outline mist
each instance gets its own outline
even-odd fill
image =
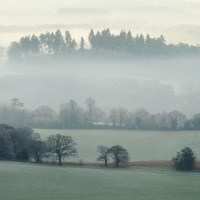
[[[140,107],[144,107],[152,113],[167,111],[178,110],[190,117],[199,111],[199,101],[200,89],[198,75],[200,70],[199,68],[200,60],[174,60],[156,60],[116,61],[105,61],[101,60],[68,62],[64,64],[35,65],[26,66],[12,65],[3,68],[0,80],[0,90],[1,102],[9,102],[13,98],[17,98],[25,104],[25,107],[33,110],[42,105],[47,105],[59,113],[59,105],[73,99],[81,106],[86,107],[85,101],[89,96],[96,100],[98,106],[108,114],[112,108],[124,107],[129,110],[134,110]]]
[[[189,117],[196,113],[200,112],[199,106],[200,86],[198,77],[200,60],[198,57],[158,58],[145,59],[141,58],[130,59],[126,57],[121,59],[94,58],[90,59],[78,58],[61,61],[48,62],[48,60],[42,63],[10,63],[5,55],[0,62],[0,102],[9,102],[13,98],[17,98],[24,103],[26,108],[35,109],[39,106],[46,105],[58,112],[60,104],[73,99],[81,106],[85,106],[85,101],[89,96],[96,100],[98,106],[107,113],[113,108],[125,107],[131,111],[139,107],[144,107],[152,113],[167,111],[178,110]],[[109,28],[113,34],[118,33],[122,30],[126,31],[131,30],[134,35],[142,33],[144,35],[149,34],[153,37],[158,37],[163,33],[167,44],[174,43],[186,43],[190,45],[198,46],[200,33],[199,18],[200,2],[178,1],[127,1],[107,1],[95,2],[90,0],[80,1],[41,1],[10,0],[2,2],[3,6],[0,10],[1,23],[0,24],[0,46],[8,47],[12,41],[19,41],[22,36],[35,34],[37,37],[43,32],[60,30],[64,33],[65,29],[69,30],[73,37],[79,43],[81,37],[84,37],[87,49],[90,49],[88,38],[89,32],[92,27],[95,32],[104,28]]]
[[[1,37],[0,46],[9,46],[11,41],[19,40],[24,35],[38,34],[43,31],[54,31],[58,29],[62,31],[68,29],[73,33],[76,40],[80,40],[80,35],[87,39],[89,30],[93,27],[94,31],[105,28],[110,28],[111,31],[115,33],[120,31],[123,29],[126,31],[130,30],[137,34],[143,33],[144,35],[149,34],[156,37],[160,36],[162,34],[166,36],[167,43],[177,43],[181,42],[195,45],[199,44],[199,36],[200,32],[199,23],[200,12],[199,14],[200,5],[200,1],[184,1],[180,0],[176,1],[168,1],[164,0],[160,1],[155,0],[151,1],[142,0],[138,1],[106,1],[96,2],[88,0],[71,2],[72,1],[53,1],[32,1],[19,0],[13,1],[9,0],[1,3],[3,5],[0,9],[0,15],[1,19],[0,28]]]

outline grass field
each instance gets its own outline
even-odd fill
[[[129,200],[133,199],[138,200],[199,200],[200,196],[200,173],[194,172],[179,172],[175,171],[170,168],[158,168],[138,167],[123,169],[116,169],[73,167],[56,166],[25,163],[9,162],[0,161],[0,200],[20,200],[35,199],[42,200],[53,199],[57,200],[62,199],[77,200],[75,199],[88,200]]]
[[[96,151],[96,147],[99,145],[104,145],[110,147],[118,144],[126,148],[130,155],[131,161],[144,161],[171,160],[173,156],[175,156],[177,151],[179,151],[185,147],[190,147],[194,152],[198,160],[200,160],[200,133],[198,130],[196,138],[194,131],[170,131],[172,132],[164,131],[136,131],[102,130],[56,130],[38,129],[34,131],[40,133],[43,139],[50,135],[59,133],[66,135],[71,135],[74,140],[77,144],[77,146],[79,157],[75,158],[66,159],[66,161],[73,161],[78,162],[81,158],[85,162],[96,162],[96,158],[98,157],[98,153]]]

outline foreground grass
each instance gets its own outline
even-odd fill
[[[153,200],[188,199],[194,200],[199,199],[200,193],[200,173],[188,172],[178,172],[168,168],[136,167],[125,169],[116,169],[73,167],[65,167],[42,165],[24,163],[8,162],[0,161],[0,199],[5,200],[46,199],[64,199],[101,200],[122,200],[120,199]]]

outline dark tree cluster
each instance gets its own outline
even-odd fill
[[[122,147],[123,146],[117,145],[113,146],[110,148],[106,147],[102,145],[97,147],[97,152],[101,153],[100,154],[98,158],[97,157],[97,161],[103,161],[105,163],[105,167],[107,167],[107,163],[109,159],[110,156],[112,158],[114,162],[116,167],[119,167],[120,162],[121,163],[125,163],[129,162],[130,158],[128,153],[127,150]]]
[[[43,158],[50,160],[50,159],[54,159],[58,160],[60,166],[62,164],[62,160],[69,157],[74,157],[78,156],[77,151],[76,144],[71,136],[67,136],[59,134],[54,135],[50,135],[46,140],[42,141],[40,135],[34,132],[33,129],[25,127],[16,129],[6,124],[0,124],[0,159],[15,159],[21,161],[34,161],[38,163],[42,161]],[[129,155],[126,149],[119,145],[117,145],[110,148],[103,146],[98,146],[97,149],[100,154],[97,160],[100,161],[104,161],[106,167],[109,158],[112,158],[114,162],[116,167],[119,167],[119,163],[126,163],[130,160]],[[80,159],[81,166],[83,161]]]
[[[99,31],[95,34],[93,30],[91,30],[91,31],[88,38],[92,49],[101,49],[110,50],[116,52],[126,52],[131,54],[138,55],[155,56],[164,55],[168,56],[179,55],[196,55],[200,53],[200,49],[198,47],[187,45],[189,44],[180,43],[177,45],[171,44],[167,45],[165,39],[163,35],[157,38],[151,38],[149,34],[148,33],[145,37],[143,34],[138,35],[138,34],[134,37],[131,32],[130,30],[126,33],[123,29],[118,36],[111,33],[109,29],[104,29],[106,30]]]
[[[35,35],[22,37],[19,42],[12,42],[9,48],[8,53],[8,57],[11,59],[18,59],[23,56],[23,57],[33,55],[31,56],[46,55],[54,55],[52,54],[60,55],[64,55],[68,54],[73,53],[78,49],[78,45],[76,41],[71,36],[70,32],[66,30],[64,36],[63,36],[62,32],[58,29],[55,33],[53,32],[46,32],[44,35],[43,33],[39,35],[39,37]],[[83,37],[81,37],[80,44],[80,51],[84,51],[85,42]]]
[[[95,52],[101,56],[102,51],[110,51],[114,53],[127,53],[131,55],[140,56],[138,57],[144,56],[149,57],[154,56],[178,56],[195,55],[199,55],[200,51],[199,47],[182,43],[176,44],[166,44],[166,40],[162,34],[159,38],[151,37],[148,33],[145,37],[143,34],[137,34],[135,37],[130,30],[126,33],[123,29],[118,35],[111,34],[109,28],[101,31],[97,31],[95,34],[92,28],[89,34],[88,39],[91,49],[87,49],[87,52]],[[85,41],[83,37],[81,37],[79,44],[72,37],[69,31],[67,29],[64,34],[64,36],[59,29],[55,32],[48,32],[40,34],[39,37],[35,35],[22,37],[19,42],[11,42],[8,52],[8,57],[11,59],[18,59],[22,57],[30,56],[53,55],[59,55],[63,57],[69,54],[73,54],[77,52],[83,53],[85,50]]]
[[[175,169],[178,170],[183,171],[187,171],[195,169],[196,161],[196,156],[195,158],[194,153],[191,148],[187,147],[183,149],[179,152],[178,151],[176,157],[173,157],[172,160],[174,164]]]
[[[34,146],[40,141],[40,136],[39,134],[34,132],[33,129],[25,127],[16,129],[13,127],[9,126],[5,124],[1,124],[0,127],[0,135],[1,139],[0,146],[0,158],[7,159],[15,159],[25,161],[27,161],[32,158],[36,160],[38,163],[40,160],[42,155],[37,157],[35,156],[36,152],[34,151],[36,151]]]
[[[85,102],[86,107],[84,108],[78,105],[76,101],[72,99],[68,102],[60,104],[59,108],[59,112],[57,113],[47,106],[40,106],[36,109],[31,111],[24,108],[24,104],[16,98],[12,99],[10,104],[4,103],[0,104],[0,119],[1,123],[8,124],[14,127],[23,127],[23,126],[36,128],[63,129],[108,129],[116,129],[139,130],[200,130],[200,114],[195,114],[192,118],[188,119],[184,114],[176,110],[169,112],[164,112],[155,114],[151,114],[149,111],[144,108],[139,108],[133,111],[126,109],[122,107],[118,108],[112,108],[107,117],[105,112],[96,105],[96,101],[92,98],[87,98]]]
[[[34,161],[38,163],[42,161],[43,158],[50,159],[55,159],[59,161],[59,165],[61,165],[64,158],[72,156],[72,157],[77,156],[77,152],[76,145],[71,136],[67,136],[58,134],[49,136],[45,141],[42,141],[40,136],[37,132],[36,134],[33,129],[25,127],[16,129],[12,127],[5,124],[0,124],[0,159],[13,159],[21,161]]]

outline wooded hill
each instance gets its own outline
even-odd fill
[[[199,56],[200,52],[200,48],[196,46],[180,43],[176,45],[174,44],[167,44],[164,36],[162,34],[159,38],[151,37],[148,33],[145,37],[143,34],[138,34],[134,37],[131,31],[126,32],[123,30],[117,35],[111,33],[109,29],[105,29],[101,31],[97,31],[95,34],[92,29],[89,34],[88,39],[90,46],[89,50],[85,48],[85,40],[82,36],[79,42],[78,42],[73,38],[67,29],[64,34],[58,29],[55,33],[53,32],[48,32],[40,34],[39,37],[35,35],[22,37],[19,42],[12,42],[9,48],[8,53],[8,57],[11,59],[19,59],[27,56],[58,55],[61,57],[65,57],[70,54],[84,55],[86,51],[89,52],[95,52],[97,56],[102,55],[102,51],[103,52],[109,53],[117,55],[116,57],[120,54],[127,54],[132,56],[141,57],[161,57],[159,56],[171,57],[182,56],[180,57],[189,56]]]

